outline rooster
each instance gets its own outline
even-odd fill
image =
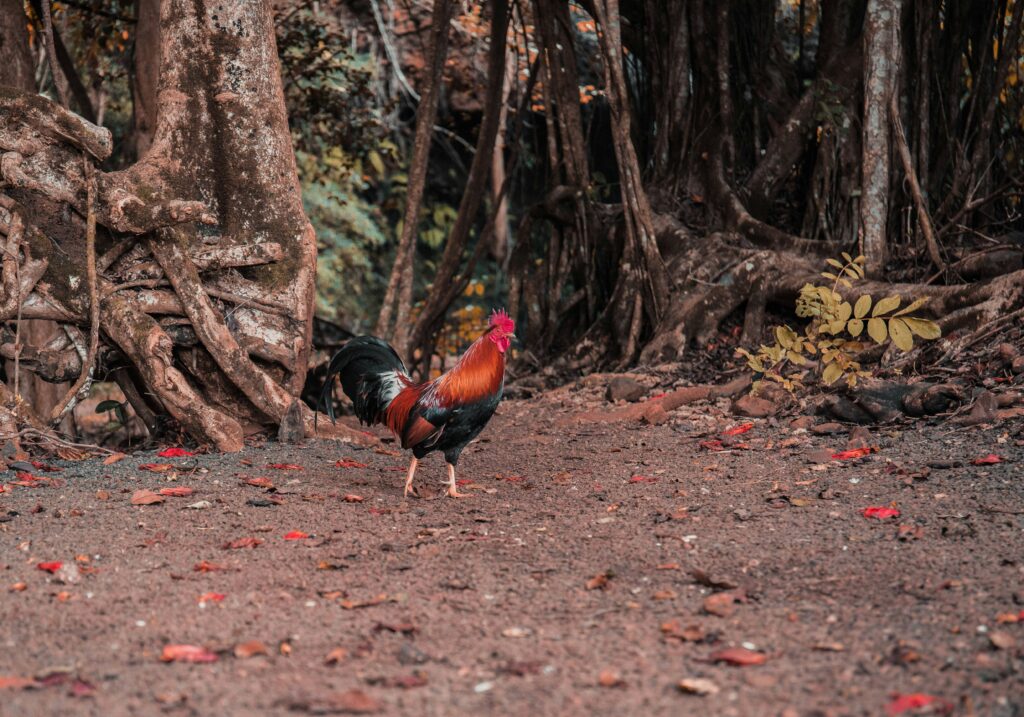
[[[495,411],[502,397],[506,354],[514,335],[514,321],[503,311],[493,311],[487,331],[472,344],[451,369],[437,378],[424,383],[415,383],[394,348],[375,336],[360,336],[352,339],[336,353],[330,362],[318,405],[325,405],[327,414],[333,421],[335,417],[331,397],[334,374],[339,375],[344,392],[353,402],[356,415],[365,424],[385,424],[399,439],[403,448],[413,451],[405,482],[404,495],[418,495],[412,485],[419,461],[433,451],[443,452],[447,464],[449,481],[447,493],[452,498],[466,497],[456,489],[455,467],[465,446],[481,432]]]

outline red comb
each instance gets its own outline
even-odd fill
[[[496,327],[504,333],[510,334],[515,332],[515,323],[503,309],[497,309],[492,312],[489,321],[489,327]]]

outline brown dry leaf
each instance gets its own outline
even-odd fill
[[[348,656],[348,650],[342,647],[337,647],[329,652],[325,659],[325,665],[335,665],[344,662]]]
[[[105,501],[110,499],[110,493],[106,490],[98,490],[95,496],[98,500]]]
[[[218,656],[214,653],[202,647],[191,645],[177,645],[173,644],[164,646],[160,659],[165,662],[180,662],[209,663],[218,661]]]
[[[236,645],[234,649],[234,654],[236,658],[243,659],[247,659],[259,655],[269,655],[268,650],[265,644],[257,639]]]
[[[8,676],[0,675],[0,690],[7,689],[21,689],[33,687],[38,687],[39,685],[35,679],[31,678],[16,676]]]
[[[27,584],[23,582],[16,582],[8,589],[12,592],[24,592],[27,588]]]
[[[660,590],[656,592],[652,595],[652,599],[658,601],[668,600],[672,600],[677,597],[677,593],[669,588],[664,590]]]
[[[839,642],[825,642],[821,643],[817,643],[812,648],[817,651],[834,652],[841,652],[845,650],[845,646]]]
[[[256,477],[245,480],[243,484],[269,489],[274,487],[273,481],[266,477]]]
[[[279,645],[279,653],[283,656],[287,657],[291,655],[292,651],[292,648],[289,642],[283,640]]]
[[[102,461],[103,465],[111,465],[120,461],[127,457],[125,453],[115,453],[108,456]]]
[[[611,669],[605,669],[600,672],[598,676],[598,684],[603,687],[607,687],[607,688],[624,686],[626,684],[619,674],[619,673]]]
[[[703,608],[707,613],[721,617],[729,617],[735,613],[736,596],[730,592],[722,592],[709,595],[703,602]]]
[[[342,600],[339,603],[342,608],[347,610],[368,607],[378,605],[390,601],[394,601],[394,599],[384,592],[367,600],[352,600],[348,599]]]
[[[134,492],[131,499],[131,505],[144,505],[159,504],[165,502],[165,497],[147,489],[141,489]]]
[[[253,537],[244,537],[225,543],[222,547],[222,549],[231,549],[254,548],[265,542],[261,539]]]
[[[727,590],[737,588],[739,584],[728,578],[717,576],[712,576],[705,571],[699,568],[694,568],[690,570],[691,577],[698,583],[710,588]]]
[[[139,470],[154,472],[160,473],[170,471],[174,466],[168,463],[162,463],[158,464],[154,463],[149,463],[138,466]]]
[[[680,563],[666,563],[657,565],[656,568],[658,570],[676,570],[680,569]]]
[[[296,704],[291,706],[315,714],[331,714],[335,713],[348,714],[372,714],[380,712],[383,708],[380,702],[363,691],[358,689],[353,689],[343,692],[331,694],[322,699],[316,699],[310,702]]]
[[[585,586],[587,590],[606,589],[610,580],[614,575],[608,571],[598,574],[589,579],[586,583]]]
[[[1013,649],[1016,645],[1016,640],[1014,636],[1004,631],[993,631],[989,636],[991,644],[996,648],[1002,650],[1008,650]]]
[[[711,662],[722,662],[734,666],[742,666],[740,667],[762,665],[767,661],[767,655],[741,647],[733,647],[715,651],[707,658]]]
[[[684,628],[678,619],[673,619],[665,622],[661,626],[661,630],[666,640],[679,640],[685,642],[699,642],[705,638],[705,632],[701,626],[697,625],[689,625]]]

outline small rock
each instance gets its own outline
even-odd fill
[[[714,695],[718,693],[721,689],[712,681],[705,678],[684,678],[678,682],[677,686],[682,692],[701,696]]]
[[[813,430],[813,428],[817,419],[813,416],[808,416],[800,416],[790,421],[789,426],[795,430],[804,429]]]
[[[644,385],[631,378],[619,376],[610,380],[607,386],[606,395],[607,400],[613,402],[624,400],[628,402],[637,402],[646,395],[647,389]]]
[[[1006,363],[1011,363],[1014,359],[1018,357],[1018,352],[1013,345],[1006,343],[1000,343],[997,349],[999,357]]]
[[[733,403],[731,407],[731,412],[736,415],[757,418],[764,418],[773,414],[776,410],[776,405],[772,402],[765,399],[754,396],[748,394],[737,399]]]
[[[855,426],[850,432],[847,444],[847,449],[867,448],[873,445],[873,437],[870,431],[866,428],[862,426]]]
[[[733,515],[741,522],[749,520],[752,516],[752,512],[746,509],[740,508],[733,511]]]
[[[1013,359],[1010,366],[1012,373],[1017,374],[1024,373],[1024,356],[1019,356]]]
[[[666,422],[670,419],[670,416],[661,405],[655,404],[645,412],[642,417],[642,421],[649,425],[660,425]]]
[[[989,635],[989,639],[993,647],[1002,650],[1009,650],[1014,648],[1016,644],[1016,640],[1013,635],[1003,631],[994,631]]]
[[[530,628],[515,626],[504,629],[502,632],[503,636],[511,638],[522,638],[531,635],[533,631]]]
[[[998,399],[994,394],[988,391],[984,391],[977,398],[971,410],[970,414],[960,420],[960,424],[969,426],[996,422],[998,418]]]
[[[817,435],[831,435],[846,432],[846,427],[839,423],[835,422],[827,422],[812,426],[809,431]]]
[[[410,642],[404,642],[401,646],[398,653],[398,659],[399,663],[406,665],[423,664],[429,661],[429,656]]]

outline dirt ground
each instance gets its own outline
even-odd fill
[[[5,473],[0,508],[0,715],[256,715],[376,713],[384,715],[869,715],[934,713],[1006,717],[1024,714],[1024,501],[1020,423],[967,428],[919,423],[873,430],[869,456],[831,460],[849,446],[846,434],[814,435],[784,419],[754,420],[746,432],[725,401],[680,408],[662,425],[579,423],[570,416],[602,402],[597,388],[504,403],[487,431],[464,454],[459,470],[469,499],[443,497],[443,459],[432,455],[421,466],[422,499],[402,498],[405,454],[318,441],[299,447],[272,444],[233,455],[161,458],[148,451],[105,466],[100,458],[33,468],[32,478]],[[194,492],[148,505],[132,505],[136,491],[186,487]],[[199,663],[165,662],[177,645],[190,645]],[[899,517],[864,517],[867,507],[899,509]],[[991,453],[1002,461],[973,464]]]

